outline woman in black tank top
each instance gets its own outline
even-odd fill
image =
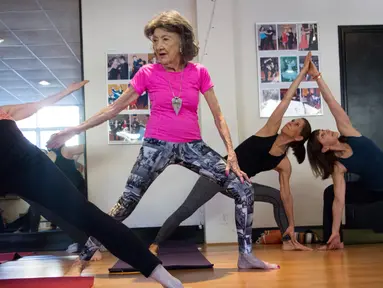
[[[53,152],[55,156],[54,162],[59,168],[68,178],[76,187],[80,192],[86,196],[86,191],[85,182],[84,178],[79,170],[77,169],[76,164],[75,157],[78,157],[84,153],[84,145],[77,145],[73,146],[63,146],[56,149],[51,149],[48,153],[48,157]]]
[[[250,178],[261,172],[266,171],[275,170],[279,173],[280,191],[268,186],[253,183],[254,191],[254,201],[264,202],[272,204],[274,208],[274,216],[283,236],[283,249],[288,250],[312,250],[299,243],[296,239],[294,232],[293,200],[291,194],[289,181],[291,173],[291,164],[286,154],[288,149],[292,148],[299,164],[305,160],[305,149],[304,144],[312,131],[309,122],[303,118],[293,120],[289,122],[281,129],[281,133],[277,134],[282,122],[282,119],[292,99],[295,95],[300,83],[306,76],[311,58],[311,53],[309,53],[306,58],[305,64],[299,75],[291,85],[286,95],[272,114],[264,127],[258,131],[255,135],[251,136],[239,145],[235,150],[240,167]],[[230,197],[221,187],[202,177],[200,177],[185,201],[165,222],[150,249],[154,255],[158,253],[159,245],[168,238],[181,223],[197,211],[200,207],[211,199],[218,193],[222,193],[227,196]]]
[[[320,248],[322,250],[331,250],[344,248],[341,228],[342,214],[345,204],[368,203],[375,202],[383,200],[383,177],[380,175],[383,170],[383,152],[369,139],[361,135],[353,126],[348,116],[341,106],[336,100],[313,63],[310,63],[309,73],[317,82],[322,95],[335,119],[339,132],[335,131],[321,129],[313,131],[308,141],[307,147],[309,160],[313,173],[316,177],[320,176],[324,180],[331,176],[333,180],[333,184],[326,188],[324,194],[323,223],[324,233],[323,238],[325,245]],[[353,173],[360,177],[359,181],[349,182],[345,182],[345,173]],[[369,208],[374,210],[374,205]]]
[[[181,283],[166,271],[158,258],[154,256],[129,228],[120,222],[116,221],[87,200],[70,181],[42,151],[27,140],[18,128],[15,121],[23,120],[31,116],[43,107],[52,105],[66,96],[83,87],[88,81],[84,81],[80,83],[70,85],[68,89],[62,92],[38,102],[0,107],[0,194],[10,193],[18,195],[31,203],[39,205],[41,209],[51,212],[56,217],[57,222],[62,228],[72,226],[85,233],[87,237],[94,236],[114,255],[134,267],[146,277],[150,277],[165,286],[170,287],[183,287]]]

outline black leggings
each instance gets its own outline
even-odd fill
[[[221,193],[231,198],[234,198],[217,184],[204,177],[200,177],[197,181],[189,195],[183,203],[165,222],[156,236],[154,243],[159,244],[163,242],[170,237],[170,236],[181,223],[195,213],[201,206],[207,202],[217,194]],[[254,190],[254,202],[265,202],[273,205],[274,217],[277,224],[282,234],[285,232],[289,225],[282,200],[281,201],[280,191],[274,188],[268,186],[255,183],[252,183]]]
[[[94,236],[114,255],[139,270],[144,276],[149,277],[154,269],[161,263],[135,235],[130,229],[120,222],[115,220],[86,199],[50,159],[36,147],[27,143],[20,137],[10,149],[6,142],[10,139],[4,140],[5,151],[0,150],[0,171],[2,187],[8,193],[16,194],[25,199],[38,204],[45,209],[54,212],[60,219],[84,232],[89,236]],[[2,138],[9,135],[1,135]]]
[[[353,182],[346,182],[345,205],[350,204],[363,204],[374,203],[379,201],[383,201],[383,191],[372,191],[365,188],[363,184],[358,181]],[[334,186],[330,185],[325,189],[323,198],[324,202],[323,209],[323,242],[327,243],[332,233],[332,224],[333,220],[332,207],[334,199]],[[343,237],[342,224],[340,227],[340,234],[341,240],[343,243]]]

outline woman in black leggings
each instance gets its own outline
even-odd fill
[[[311,128],[309,122],[303,118],[293,120],[287,123],[282,129],[280,135],[278,132],[284,115],[301,82],[306,76],[311,58],[311,52],[306,57],[305,64],[300,73],[290,87],[284,98],[272,114],[265,126],[238,146],[235,150],[238,160],[240,166],[250,178],[261,172],[266,171],[275,170],[279,173],[280,191],[271,187],[254,183],[252,184],[254,189],[254,201],[270,203],[274,206],[274,213],[275,219],[283,235],[283,249],[288,250],[312,250],[298,243],[295,237],[294,232],[293,201],[290,191],[290,187],[289,181],[291,174],[291,165],[287,155],[288,148],[292,148],[299,163],[303,162],[305,158],[305,151],[304,144],[311,132]],[[156,255],[159,248],[159,244],[168,238],[180,224],[194,213],[200,207],[212,198],[218,193],[222,193],[229,197],[231,197],[226,191],[214,183],[201,177],[200,177],[185,201],[166,221],[157,236],[154,242],[149,249]]]
[[[84,231],[87,235],[96,237],[114,255],[137,269],[146,277],[150,277],[159,282],[165,287],[183,287],[179,280],[171,276],[163,267],[160,260],[153,255],[140,241],[128,227],[109,216],[87,200],[49,158],[38,148],[29,142],[22,134],[15,122],[29,117],[45,106],[51,105],[84,86],[88,81],[71,85],[67,90],[38,102],[0,107],[0,161],[1,189],[0,194],[10,193],[18,195],[53,212],[64,221],[80,230]]]

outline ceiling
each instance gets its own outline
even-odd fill
[[[39,100],[63,90],[68,84],[82,80],[81,63],[80,8],[79,0],[0,0],[0,39],[5,39],[0,45],[0,105],[17,104]],[[62,99],[58,104],[65,105],[78,105],[83,103],[82,90]],[[49,86],[44,86],[38,83],[43,80],[49,82]]]

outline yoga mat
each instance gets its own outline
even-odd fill
[[[25,256],[29,256],[35,254],[32,252],[11,252],[9,253],[0,253],[0,264],[2,264],[6,262],[11,261],[17,260]]]
[[[63,288],[89,288],[93,287],[94,281],[94,277],[51,277],[47,278],[35,278],[13,279],[6,279],[0,280],[0,287],[3,288]]]
[[[163,266],[168,270],[193,269],[203,269],[212,268],[215,264],[210,263],[198,249],[198,248],[195,244],[183,243],[184,242],[178,243],[173,242],[165,245],[161,245],[159,252],[158,257],[163,263]],[[137,272],[137,270],[121,260],[118,260],[112,268],[108,268],[110,273],[133,272]]]

